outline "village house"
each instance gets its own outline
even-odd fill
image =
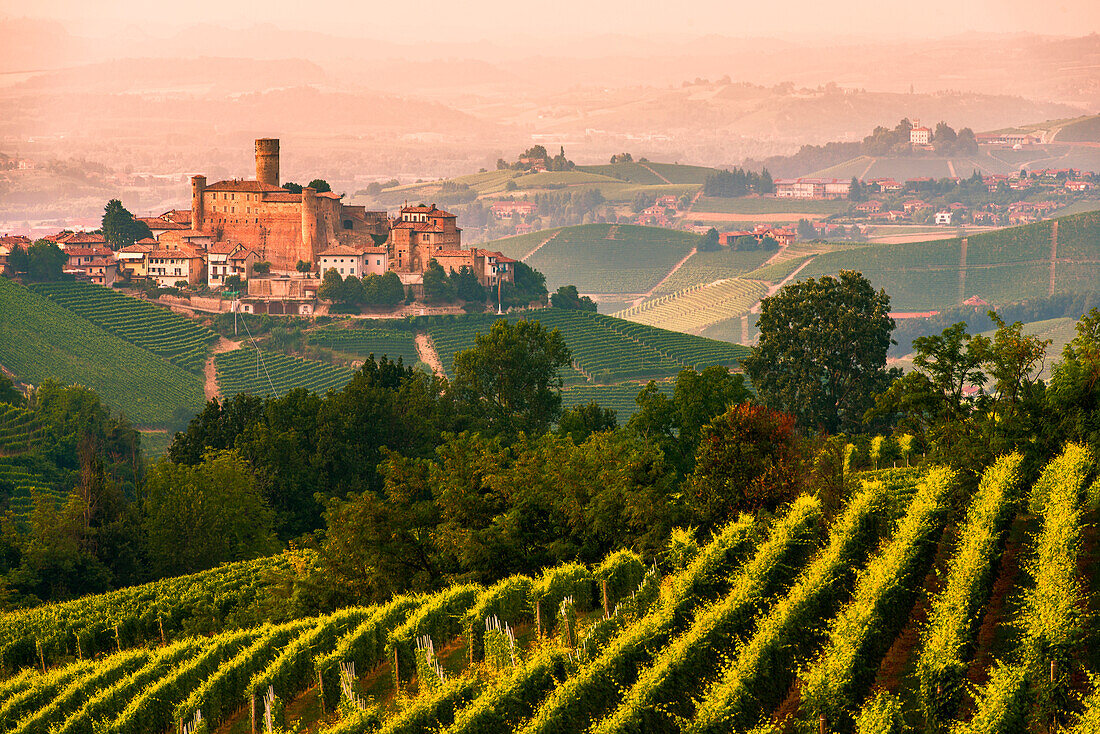
[[[115,252],[115,257],[121,269],[127,271],[131,277],[143,278],[148,275],[148,258],[158,245],[155,239],[149,238],[143,238],[132,245],[121,248]]]
[[[119,279],[120,275],[118,262],[111,257],[102,257],[94,260],[87,264],[84,270],[85,276],[94,284],[106,287],[113,287],[114,283]]]
[[[255,251],[239,243],[216,242],[207,251],[207,285],[211,288],[223,287],[226,278],[233,276],[239,277],[242,281],[246,281],[252,277],[254,264],[260,259]]]
[[[198,284],[204,277],[204,259],[202,254],[187,244],[178,244],[166,246],[161,242],[157,249],[149,253],[147,270],[148,276],[152,278],[162,287],[172,287],[182,280],[189,285]]]
[[[927,127],[918,125],[910,130],[910,144],[917,146],[925,146],[930,145],[933,131]]]
[[[318,254],[319,271],[322,276],[329,270],[335,270],[342,276],[353,276],[361,278],[371,274],[384,275],[389,268],[388,251],[386,247],[370,247],[339,245],[326,249]]]
[[[938,225],[950,225],[952,222],[952,212],[948,210],[937,211],[934,221]]]

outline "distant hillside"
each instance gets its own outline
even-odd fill
[[[1079,142],[1100,143],[1100,114],[1072,122],[1060,128],[1055,137],[1058,142]]]
[[[861,270],[877,288],[884,288],[891,297],[893,310],[919,312],[937,310],[961,304],[965,300],[975,296],[993,305],[1003,304],[1060,293],[1096,290],[1100,280],[1100,212],[1088,212],[1054,220],[990,232],[959,239],[897,245],[876,245],[815,256],[798,276],[804,278],[836,273],[843,269]]]

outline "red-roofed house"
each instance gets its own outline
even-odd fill
[[[145,238],[129,246],[122,248],[115,252],[115,257],[121,268],[127,270],[132,277],[146,278],[148,272],[148,260],[150,253],[157,249],[157,241],[151,238]]]
[[[910,134],[910,143],[913,145],[929,145],[931,142],[932,131],[929,127],[919,126],[911,129]]]
[[[491,207],[492,212],[497,219],[505,219],[510,218],[514,215],[526,216],[533,214],[537,211],[537,206],[534,202],[526,201],[496,201]]]
[[[223,287],[225,278],[235,275],[245,281],[252,277],[253,266],[259,259],[258,254],[253,250],[239,243],[216,242],[207,249],[207,283],[210,288]]]
[[[204,268],[204,258],[194,247],[180,243],[171,243],[167,245],[158,242],[158,248],[149,253],[148,262],[148,276],[156,280],[161,287],[171,287],[184,280],[188,285],[194,285],[202,279]]]
[[[342,277],[353,276],[361,278],[370,274],[384,275],[389,266],[388,257],[388,249],[384,247],[370,247],[343,245],[336,245],[318,253],[318,259],[319,271],[322,276],[330,269],[335,269]]]

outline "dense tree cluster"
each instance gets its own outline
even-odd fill
[[[560,286],[555,294],[551,295],[551,306],[555,308],[570,310],[578,310],[594,312],[598,312],[598,304],[589,297],[580,295],[575,285]]]
[[[731,170],[719,170],[707,175],[704,184],[703,191],[706,196],[733,198],[747,195],[751,193],[760,194],[774,193],[774,183],[771,175],[765,166],[759,173],[736,167]]]
[[[540,163],[548,171],[569,171],[575,168],[575,163],[567,158],[564,151],[564,147],[560,147],[559,154],[551,156],[543,145],[535,145],[521,153],[515,163],[509,163],[503,159],[498,159],[496,166],[497,170],[517,170],[521,171],[530,169],[536,163]]]
[[[126,209],[118,199],[112,199],[106,204],[100,228],[111,249],[118,249],[132,245],[137,241],[152,236],[150,229],[144,222],[135,219],[131,212]]]
[[[321,284],[318,289],[318,297],[345,306],[393,306],[405,300],[406,293],[398,275],[393,271],[388,271],[383,275],[369,274],[360,279],[353,275],[342,276],[334,269],[329,268],[323,275]]]

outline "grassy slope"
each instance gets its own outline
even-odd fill
[[[173,412],[180,406],[197,413],[203,402],[202,379],[110,333],[78,315],[8,279],[0,278],[0,363],[21,381],[37,384],[49,377],[67,383],[79,383],[94,389],[106,403],[139,424],[163,424],[171,418]]]

